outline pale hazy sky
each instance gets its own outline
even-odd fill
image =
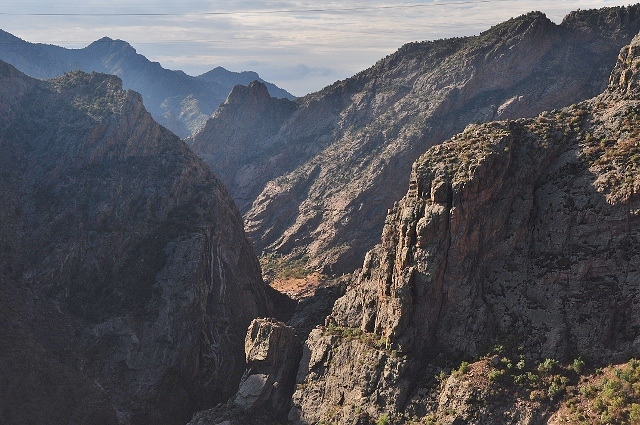
[[[315,2],[281,0],[267,1],[217,1],[119,0],[71,1],[30,0],[7,2],[0,3],[0,28],[28,41],[54,44],[72,48],[80,48],[104,36],[127,41],[140,53],[170,69],[181,69],[192,75],[198,75],[220,65],[232,71],[254,70],[264,79],[273,82],[298,96],[318,90],[337,80],[345,78],[365,69],[408,42],[477,34],[500,22],[533,10],[541,11],[558,24],[570,10],[626,5],[629,1],[602,0],[386,0]]]

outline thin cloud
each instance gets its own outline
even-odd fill
[[[159,0],[112,3],[98,0],[80,3],[68,0],[53,3],[37,0],[0,6],[0,27],[28,41],[57,44],[69,47],[82,47],[103,36],[127,40],[142,54],[168,67],[196,75],[220,65],[235,71],[252,69],[263,77],[298,95],[318,90],[338,79],[352,75],[368,67],[408,42],[477,34],[500,22],[533,10],[545,12],[550,19],[559,22],[571,10],[623,5],[625,1],[589,0],[527,0],[455,0],[405,1],[399,0],[313,3],[296,1],[227,1],[214,4],[199,1],[173,2]],[[247,68],[248,63],[253,63],[255,68]]]

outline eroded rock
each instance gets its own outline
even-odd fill
[[[640,280],[640,105],[636,64],[640,35],[622,52],[606,91],[594,99],[527,119],[468,126],[464,132],[429,150],[414,164],[408,194],[388,212],[381,243],[368,253],[358,279],[336,303],[325,329],[314,330],[307,341],[291,415],[297,424],[336,419],[341,423],[356,424],[362,411],[374,420],[385,413],[402,419],[402,409],[418,394],[420,385],[430,380],[446,359],[479,358],[495,344],[505,344],[535,362],[547,358],[569,361],[581,355],[595,364],[618,362],[639,355],[637,342],[640,319],[640,301],[637,284]],[[513,406],[502,407],[480,394],[479,406],[465,407],[460,403],[482,389],[457,378],[450,378],[435,399],[426,397],[418,405],[441,423],[497,423],[480,419],[493,408],[510,416],[508,423],[533,423],[542,419],[536,406],[523,407],[522,416],[515,415]],[[402,363],[392,385],[380,377]],[[354,378],[344,383],[345,371],[351,371]],[[480,409],[481,403],[489,403],[488,410]]]

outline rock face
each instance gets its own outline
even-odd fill
[[[291,397],[295,383],[295,371],[301,355],[301,344],[297,339],[295,329],[272,319],[255,319],[249,327],[245,341],[245,350],[247,365],[247,369],[241,381],[234,403],[250,412],[254,411],[267,410],[275,415],[286,414],[289,410]]]
[[[432,412],[441,423],[493,423],[469,416],[461,409],[448,419],[438,416],[454,394],[470,394],[459,381],[446,385],[435,406],[424,397],[420,387],[433,376],[444,359],[477,358],[487,353],[496,343],[521,352],[528,359],[568,360],[581,356],[594,364],[622,361],[640,354],[640,301],[637,284],[640,278],[640,90],[638,73],[640,36],[622,50],[605,92],[598,97],[567,108],[543,113],[535,118],[468,126],[464,132],[429,150],[413,165],[408,194],[388,212],[381,243],[368,253],[356,284],[336,303],[324,329],[314,329],[306,343],[290,418],[296,423],[316,423],[321,420],[355,424],[364,415],[373,419],[385,413],[399,419],[407,406],[421,406],[417,411]],[[537,412],[530,411],[514,423],[536,423]],[[348,372],[353,379],[342,379]]]
[[[122,83],[117,77],[76,72],[45,82],[27,77],[6,63],[0,63],[0,377],[0,423],[24,423],[185,424],[196,410],[209,407],[234,394],[244,369],[243,350],[245,330],[254,317],[272,315],[274,311],[270,289],[262,281],[259,265],[245,237],[240,214],[220,181],[177,137],[153,121],[137,93],[122,90]]]
[[[0,38],[3,48],[0,52],[0,59],[15,66],[19,70],[33,77],[44,79],[56,77],[68,72],[76,70],[101,72],[116,75],[122,79],[124,87],[141,93],[146,107],[155,120],[181,137],[185,137],[200,130],[210,116],[224,100],[234,86],[238,84],[248,84],[257,79],[267,85],[270,92],[274,97],[294,99],[291,94],[271,83],[265,82],[254,72],[249,71],[236,73],[219,67],[197,77],[190,76],[181,71],[174,71],[162,68],[159,63],[150,61],[126,42],[105,37],[81,49],[67,49],[52,45],[28,43],[0,29]]]
[[[301,344],[293,328],[273,319],[256,319],[250,324],[245,341],[245,349],[247,368],[243,376],[236,394],[228,403],[209,410],[197,413],[188,425],[235,424],[239,425],[254,424],[280,423],[286,417],[291,405],[291,396],[294,390],[297,366],[301,356]]]
[[[476,37],[407,44],[369,69],[318,92],[296,100],[296,109],[286,117],[266,108],[262,118],[251,117],[237,125],[237,115],[220,113],[207,125],[212,128],[250,128],[254,121],[267,122],[273,114],[285,118],[279,128],[256,133],[249,139],[246,132],[238,130],[238,139],[227,129],[227,142],[233,149],[222,147],[214,137],[207,150],[209,134],[204,132],[195,136],[192,146],[209,156],[209,164],[242,164],[223,177],[245,216],[246,229],[258,252],[267,251],[295,258],[309,257],[311,266],[330,274],[351,272],[361,265],[366,252],[378,243],[386,212],[403,193],[413,162],[429,147],[464,129],[467,124],[480,121],[535,116],[542,111],[567,105],[601,93],[621,47],[628,43],[640,28],[640,7],[632,7],[573,12],[558,26],[539,13],[531,13],[496,26]],[[242,151],[249,152],[246,159],[228,158]]]

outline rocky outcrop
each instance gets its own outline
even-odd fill
[[[122,79],[125,88],[134,90],[142,94],[146,108],[155,120],[181,137],[186,137],[200,130],[211,115],[225,99],[233,87],[238,84],[248,84],[256,79],[265,84],[272,95],[279,98],[294,99],[291,94],[269,82],[265,82],[254,72],[232,72],[220,67],[196,77],[187,75],[183,72],[165,69],[159,63],[150,61],[126,42],[105,37],[81,49],[67,49],[53,45],[28,43],[0,29],[0,39],[4,48],[0,52],[0,59],[15,66],[19,70],[33,77],[44,79],[57,77],[66,72],[81,70],[87,72],[100,72],[116,75]]]
[[[424,417],[447,423],[488,423],[453,404],[451,399],[470,393],[458,379],[446,384],[436,399],[427,397],[429,383],[446,360],[480,358],[496,344],[521,355],[523,363],[549,358],[565,361],[581,356],[595,365],[621,361],[640,355],[640,301],[637,284],[640,279],[640,147],[640,124],[637,71],[640,36],[622,50],[605,92],[593,99],[533,118],[468,126],[464,132],[429,150],[414,164],[407,195],[388,212],[381,243],[368,253],[357,281],[336,304],[325,328],[314,330],[305,344],[291,416],[295,423],[316,423],[321,420],[356,424],[363,415],[373,419],[385,414],[400,421],[409,405]],[[536,407],[528,406],[529,412],[514,423],[535,423],[540,417]],[[340,379],[350,370],[352,381]],[[446,421],[441,411],[452,408]],[[477,406],[491,401],[476,398]]]
[[[290,399],[295,382],[295,369],[299,361],[301,345],[297,338],[294,328],[287,326],[283,323],[268,319],[259,319],[253,321],[249,327],[245,341],[245,350],[247,367],[234,400],[235,404],[249,411],[267,410],[276,415],[286,414],[290,407]]]
[[[234,394],[244,369],[243,351],[246,328],[255,317],[275,314],[270,288],[262,282],[259,264],[244,234],[241,216],[220,180],[177,137],[153,121],[137,93],[122,90],[122,83],[117,77],[76,72],[45,82],[27,77],[8,64],[0,63],[0,377],[0,423],[52,423],[185,424],[196,410],[215,405]]]
[[[541,111],[565,106],[597,95],[604,89],[620,48],[629,42],[640,28],[639,6],[573,12],[558,26],[539,13],[531,13],[500,24],[478,36],[407,44],[369,69],[317,92],[296,100],[297,108],[282,123],[276,132],[260,133],[251,139],[228,137],[228,145],[234,146],[233,151],[220,148],[206,153],[211,155],[210,163],[228,163],[227,154],[242,150],[236,144],[249,147],[250,159],[231,161],[244,166],[223,179],[230,182],[232,194],[241,194],[240,205],[246,221],[246,229],[258,252],[274,252],[294,259],[309,256],[310,266],[329,274],[350,273],[361,265],[366,252],[378,243],[386,212],[403,194],[413,162],[428,148],[463,130],[467,124],[499,119],[537,116]],[[245,190],[243,176],[251,177],[251,190]],[[236,127],[250,127],[253,116]],[[225,128],[225,121],[208,124]],[[211,121],[224,120],[221,114]],[[203,137],[198,146],[207,145]]]
[[[243,376],[236,394],[227,404],[196,414],[189,425],[241,424],[263,424],[280,422],[287,414],[291,405],[291,396],[294,389],[297,365],[301,355],[301,344],[293,328],[272,319],[256,319],[250,324],[245,341],[245,349],[247,368]]]

